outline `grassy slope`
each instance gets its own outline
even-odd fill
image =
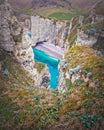
[[[104,77],[103,78],[104,74],[103,76],[104,70],[103,72],[104,66],[103,67],[104,63],[103,59],[98,56],[97,55],[95,51],[94,53],[94,50],[85,46],[76,46],[74,47],[68,51],[68,53],[66,55],[67,60],[70,60],[71,57],[71,61],[68,67],[68,68],[72,68],[76,66],[78,64],[82,66],[86,71],[92,71],[92,73],[93,73],[95,77],[94,76],[95,80],[97,77],[98,79],[100,78],[103,83]]]
[[[22,67],[20,67],[19,63],[15,62],[8,54],[9,53],[2,52],[4,53],[0,53],[0,61],[2,61],[3,62],[2,69],[3,70],[7,69],[8,70],[10,74],[9,73],[9,78],[7,75],[7,77],[2,75],[2,71],[0,74],[1,75],[1,79],[3,79],[6,83],[7,81],[8,86],[11,87],[12,87],[14,83],[18,84],[18,86],[25,87],[23,86],[27,87],[33,85],[33,82],[28,73],[26,73]],[[26,74],[26,78],[25,76]]]
[[[70,12],[70,10],[63,8],[59,7],[61,8],[51,7],[45,7],[41,8],[37,9],[37,7],[34,11],[34,14],[40,15],[41,16],[48,17],[52,14],[59,12],[68,13]]]
[[[63,1],[60,1],[56,2],[58,5],[58,7],[55,7],[55,4],[54,6],[48,2],[48,6],[45,2],[41,1],[37,2],[34,6],[33,8],[31,3],[32,1],[33,0],[28,1],[30,0],[23,1],[25,0],[18,1],[14,0],[8,0],[10,3],[15,12],[21,13],[29,15],[38,15],[46,17],[50,14],[56,12],[62,11],[65,12],[69,11],[69,8],[64,7],[66,6],[63,7],[59,6],[61,2],[62,5]],[[65,1],[64,4],[66,4],[67,5]],[[43,6],[41,5],[43,2]]]
[[[54,3],[54,1],[51,1],[51,0],[46,3],[42,1],[40,1],[36,3],[35,2],[34,9],[31,5],[32,0],[28,1],[28,0],[23,1],[25,0],[18,1],[14,0],[9,0],[9,1],[11,4],[14,10],[15,11],[17,12],[26,14],[31,15],[37,15],[35,14],[42,16],[49,17],[47,16],[51,17],[49,16],[53,17],[51,18],[55,17],[57,18],[58,17],[60,18],[59,19],[63,19],[64,18],[64,15],[62,18],[61,16],[59,17],[59,13],[58,16],[56,15],[58,14],[53,14],[56,13],[60,12],[61,13],[70,13],[70,9],[75,8],[80,8],[84,10],[84,9],[88,8],[89,4],[91,6],[93,5],[93,1],[92,3],[93,0],[89,1],[87,0],[82,0],[78,1],[80,0],[73,1],[71,0],[72,6],[69,5],[68,2],[63,0],[55,1],[57,4],[57,5],[51,3]],[[70,18],[66,18],[65,16],[65,18],[65,19],[70,20]],[[68,15],[67,17],[70,17],[69,14],[66,15]],[[96,0],[95,0],[95,4],[96,2]],[[62,5],[64,6],[61,6]]]
[[[84,9],[82,12],[82,9],[81,9],[75,8],[77,9],[73,9],[71,12],[71,10],[67,12],[63,11],[65,12],[58,12],[52,13],[49,15],[47,16],[50,18],[62,20],[71,20],[72,18],[73,17],[78,15],[82,13],[83,12],[84,14]]]
[[[7,129],[10,130],[20,129],[26,130],[30,129],[37,130],[43,130],[43,128],[46,130],[48,129],[53,130],[59,130],[61,129],[66,130],[66,128],[70,128],[72,130],[80,129],[81,130],[86,129],[86,127],[91,127],[92,130],[93,130],[97,129],[102,130],[103,125],[104,111],[104,104],[103,106],[104,95],[103,90],[104,92],[104,84],[103,82],[104,78],[103,74],[104,66],[104,60],[98,57],[93,50],[87,47],[75,47],[71,49],[67,53],[66,57],[68,61],[69,60],[71,56],[72,60],[68,62],[68,67],[67,69],[80,65],[84,68],[82,69],[85,70],[91,69],[94,76],[94,80],[96,78],[100,79],[102,83],[101,87],[97,89],[93,88],[88,88],[85,83],[80,84],[76,83],[72,86],[68,85],[69,89],[66,93],[62,94],[60,94],[56,91],[52,91],[43,89],[34,89],[31,84],[32,80],[27,77],[26,74],[21,67],[8,56],[4,54],[0,56],[0,60],[3,60],[4,64],[3,65],[2,70],[6,68],[9,70],[10,74],[8,77],[3,75],[1,70],[0,73],[0,129],[3,130]],[[13,83],[17,83],[18,87],[14,86],[13,87]]]
[[[45,17],[54,19],[59,20],[71,20],[72,17],[77,16],[80,14],[84,13],[86,11],[83,9],[76,8],[74,9],[70,9],[70,10],[66,8],[66,9],[61,7],[57,8],[58,7],[48,7],[34,8],[36,9],[31,8],[31,9],[26,7],[24,8],[19,9],[18,13],[19,12],[27,15],[37,15]]]

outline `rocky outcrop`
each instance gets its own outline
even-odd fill
[[[28,29],[24,28],[23,31],[22,38],[21,42],[17,42],[16,46],[15,44],[15,49],[14,54],[18,62],[22,65],[25,70],[29,72],[30,75],[35,82],[35,85],[39,84],[38,81],[39,75],[35,67],[34,54],[32,48],[31,44],[32,46],[32,41],[31,39],[27,34]]]
[[[81,15],[80,17],[79,15],[79,21],[78,22],[81,27],[83,24],[84,18],[85,17]]]
[[[78,29],[77,34],[77,36],[76,45],[83,46],[88,46],[92,47],[97,41],[97,38],[94,36],[90,36],[83,31]]]
[[[40,84],[40,79],[41,75],[40,75],[35,67],[34,55],[32,51],[32,48],[30,47],[25,49],[21,48],[20,49],[18,48],[20,50],[16,51],[17,53],[17,55],[15,55],[16,59],[27,72],[29,72],[30,77],[34,80],[35,86],[39,86]]]
[[[36,74],[38,75],[37,71],[34,67],[34,55],[32,50],[31,43],[32,42],[30,38],[29,38],[27,34],[27,30],[28,29],[24,28],[24,22],[23,24],[19,23],[16,17],[14,16],[13,16],[10,5],[8,4],[6,0],[0,0],[0,48],[7,51],[12,52],[13,52],[14,55],[17,61],[23,66],[25,70],[29,72],[31,77],[36,81],[38,81],[37,78]]]
[[[94,14],[94,16],[91,16],[92,21],[91,24],[93,24],[104,20],[104,16],[102,15],[98,15]]]
[[[66,40],[67,37],[70,29],[70,25],[66,25],[66,23],[64,22],[56,22],[56,21],[45,18],[43,18],[39,16],[31,16],[31,31],[33,35],[33,44],[35,44],[40,41],[47,41],[49,43],[53,43],[51,44],[57,45],[63,47],[64,47]]]
[[[60,33],[63,26],[64,25],[60,24],[55,25],[54,23],[55,22],[48,19],[41,18],[40,16],[31,16],[31,31],[33,35],[34,43],[37,43],[39,41],[49,41],[54,44],[55,44],[55,39],[56,35],[58,35]]]
[[[32,48],[36,43],[42,41],[47,41],[50,45],[50,43],[60,47],[65,51],[67,47],[68,42],[67,41],[67,37],[72,27],[72,21],[69,25],[65,22],[56,21],[45,18],[38,16],[30,16],[32,17],[27,19],[23,22],[18,22],[17,18],[16,17],[12,15],[12,12],[9,4],[8,4],[6,0],[0,0],[0,42],[0,48],[1,48],[7,51],[13,52],[14,55],[17,61],[22,65],[25,70],[29,72],[30,76],[34,79],[35,83],[35,85],[41,85],[42,79],[42,75],[43,77],[44,73],[39,73],[35,67],[34,54]],[[63,81],[63,74],[61,74],[61,78],[58,80]],[[32,38],[30,38],[28,34],[30,31],[32,35]],[[65,89],[61,87],[61,88],[59,87],[59,89]],[[59,84],[60,87],[63,84]],[[50,76],[47,73],[48,77]],[[44,71],[46,68],[42,71],[44,72]],[[65,87],[65,82],[64,85]]]
[[[14,41],[11,33],[12,31],[12,27],[10,26],[12,26],[10,21],[11,19],[11,14],[12,12],[10,6],[7,2],[6,0],[0,0],[0,48],[1,48],[7,51],[13,51],[14,50],[14,46],[15,42]]]

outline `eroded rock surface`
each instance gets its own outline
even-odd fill
[[[14,49],[14,43],[15,45],[13,38],[11,34],[12,30],[11,26],[12,26],[10,22],[11,16],[12,11],[11,10],[10,5],[5,1],[7,0],[0,0],[0,47],[5,50],[8,51],[13,51]]]
[[[84,46],[82,45],[91,47],[97,42],[97,38],[94,36],[89,36],[89,35],[84,33],[84,31],[78,29],[77,34],[76,46],[77,45]]]
[[[39,16],[31,16],[31,31],[33,35],[33,44],[35,44],[40,41],[47,41],[49,43],[53,43],[51,44],[57,45],[61,47],[64,47],[65,48],[66,39],[68,35],[71,28],[70,24],[68,25],[67,26],[65,22],[56,22],[56,21],[45,18],[43,18]]]
[[[36,43],[42,41],[47,41],[50,45],[50,43],[56,45],[54,46],[59,46],[65,51],[67,47],[68,41],[67,42],[67,37],[72,27],[72,23],[73,22],[69,23],[58,21],[56,21],[45,18],[38,16],[32,16],[29,18],[24,20],[24,22],[19,22],[15,16],[14,17],[10,6],[7,2],[6,0],[0,0],[0,42],[0,48],[2,48],[2,49],[13,53],[17,61],[22,65],[25,70],[29,72],[30,76],[35,80],[35,85],[40,85],[41,81],[42,74],[39,74],[36,68],[35,67],[34,54],[32,48]],[[31,38],[27,35],[29,31],[32,35],[32,37]],[[63,79],[62,76],[61,79]]]

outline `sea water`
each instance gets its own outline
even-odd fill
[[[50,76],[50,88],[54,90],[57,88],[58,84],[59,73],[58,69],[58,65],[60,61],[60,60],[50,56],[44,52],[35,48],[33,48],[34,55],[34,59],[47,65],[49,70]]]

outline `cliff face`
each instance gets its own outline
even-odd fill
[[[40,41],[48,41],[48,42],[53,44],[55,45],[59,45],[59,46],[64,48],[65,46],[64,47],[66,40],[66,39],[70,29],[70,28],[69,24],[68,27],[65,22],[58,22],[44,18],[43,18],[39,16],[31,16],[31,31],[33,35],[33,43],[35,44]]]
[[[10,22],[11,16],[11,10],[10,5],[5,1],[7,0],[0,0],[0,47],[7,51],[13,51],[14,49],[14,43],[13,38],[11,34],[12,29],[11,26]]]
[[[97,42],[97,38],[94,36],[88,36],[88,35],[83,32],[85,31],[79,30],[77,32],[77,36],[76,45],[82,46],[84,46],[82,45],[91,47]]]
[[[50,45],[50,43],[60,47],[66,52],[68,48],[68,44],[67,37],[68,36],[73,25],[73,19],[69,22],[71,23],[60,21],[56,21],[45,18],[38,16],[31,16],[29,19],[29,17],[23,22],[18,22],[18,21],[15,16],[12,16],[12,12],[10,7],[6,0],[4,1],[0,0],[0,44],[0,48],[1,48],[7,51],[11,51],[14,52],[15,57],[19,63],[23,66],[25,70],[29,72],[30,76],[35,80],[35,85],[39,85],[41,81],[42,76],[46,69],[45,67],[42,71],[42,73],[38,73],[37,69],[35,66],[34,56],[32,48],[32,46],[36,45],[36,43],[42,41],[47,41]],[[76,41],[76,45],[83,45],[92,46],[97,42],[97,38],[94,36],[89,36],[85,34],[82,30],[80,30],[77,32]],[[61,75],[59,79],[59,89],[63,91],[65,91],[65,82],[62,81],[65,79],[65,74],[62,70],[62,67],[60,62],[60,73]],[[84,17],[80,15],[79,20],[79,25],[82,26],[83,24]],[[28,34],[30,31],[32,34],[32,38],[29,37]],[[77,21],[78,23],[78,18]]]
[[[25,22],[18,22],[17,18],[16,17],[12,15],[12,12],[10,6],[7,2],[6,0],[4,1],[0,0],[0,41],[0,48],[5,49],[3,50],[9,51],[14,53],[15,57],[19,63],[23,66],[25,70],[29,72],[31,76],[35,81],[35,85],[39,85],[41,78],[43,73],[40,74],[38,73],[36,67],[35,69],[34,56],[32,49],[32,45],[33,47],[37,42],[42,41],[47,41],[50,45],[50,43],[60,47],[65,51],[67,47],[68,42],[67,41],[67,37],[69,33],[73,23],[69,24],[65,22],[55,21],[45,18],[43,18],[39,16],[32,16],[24,21]],[[30,37],[29,39],[28,32],[31,31],[32,35],[32,40]],[[44,71],[45,70],[41,71],[44,72]]]
[[[24,68],[25,70],[29,72],[32,78],[35,79],[36,70],[34,70],[34,55],[32,51],[31,44],[31,40],[27,37],[26,30],[22,25],[20,22],[19,23],[17,19],[14,15],[13,17],[12,11],[10,6],[7,2],[6,0],[0,0],[0,48],[4,50],[9,52],[13,52],[16,59]],[[25,47],[26,43],[27,45],[29,42],[29,46]]]
[[[27,71],[28,70],[31,74],[32,76],[35,80],[37,84],[39,84],[41,80],[42,75],[43,77],[44,70],[46,70],[46,68],[43,69],[40,75],[39,73],[38,73],[34,65],[33,58],[32,48],[31,47],[35,45],[37,44],[35,43],[42,41],[47,41],[50,45],[50,43],[60,47],[65,51],[67,47],[67,43],[68,43],[66,39],[67,39],[68,33],[69,33],[72,26],[71,27],[69,23],[68,26],[65,22],[61,22],[55,21],[38,16],[31,16],[31,18],[30,19],[26,19],[24,25],[25,25],[23,30],[22,43],[22,48],[18,50],[22,52],[20,55],[21,56],[17,56],[21,61],[25,61],[21,63]],[[29,32],[30,30],[32,34],[32,39],[28,37],[27,33]],[[25,54],[25,56],[22,54],[23,53]],[[29,56],[31,53],[31,57]],[[29,48],[29,52],[28,50]],[[24,53],[25,52],[27,53]]]

